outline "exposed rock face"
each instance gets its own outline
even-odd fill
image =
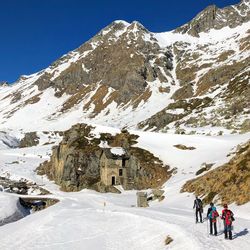
[[[29,147],[35,146],[39,144],[39,139],[41,139],[37,136],[36,132],[28,132],[30,133],[25,133],[24,139],[23,137],[21,140],[19,146],[20,148]]]
[[[86,139],[91,137],[90,133],[91,131],[91,127],[84,125],[77,125],[72,127],[72,129],[65,132],[63,139],[59,146],[54,147],[52,155],[50,161],[42,164],[39,168],[38,173],[47,175],[51,179],[61,186],[63,190],[68,191],[75,191],[79,190],[83,188],[93,188],[93,185],[100,181],[99,167],[98,162],[101,152],[101,148],[99,147],[97,142]]]
[[[192,114],[193,110],[197,109],[201,109],[208,106],[210,102],[211,104],[212,99],[208,97],[204,97],[206,98],[195,98],[187,100],[187,101],[182,99],[168,105],[166,108],[152,116],[152,117],[138,124],[139,129],[140,128],[153,129],[157,130],[162,129],[164,130],[168,124],[170,124],[174,122],[176,122],[176,127],[179,127],[180,123],[180,120],[185,117],[187,117]],[[198,123],[196,119],[193,123]],[[174,112],[179,109],[179,112]]]
[[[250,141],[239,148],[236,154],[228,163],[209,172],[202,176],[192,180],[188,181],[182,188],[182,192],[195,192],[195,194],[200,196],[204,196],[204,203],[210,203],[217,194],[223,203],[231,203],[235,202],[239,205],[244,204],[250,201]]]
[[[164,131],[171,129],[178,132],[188,130],[195,131],[197,127],[205,127],[209,125],[227,128],[229,133],[249,131],[250,98],[249,71],[250,40],[249,17],[250,6],[248,1],[242,1],[238,4],[221,9],[214,6],[210,6],[200,13],[190,22],[172,32],[158,33],[153,33],[149,31],[138,22],[128,23],[121,21],[115,21],[102,30],[98,34],[78,48],[59,59],[46,69],[31,76],[22,76],[17,82],[17,87],[9,91],[0,91],[0,120],[0,124],[12,125],[11,119],[21,110],[28,106],[30,110],[35,110],[48,97],[51,101],[52,108],[38,119],[46,122],[53,120],[61,124],[65,115],[78,111],[77,118],[70,124],[72,125],[81,120],[91,121],[95,123],[109,126],[159,130]]]
[[[101,99],[97,96],[108,92],[109,87],[114,90],[112,97],[111,95],[112,100],[107,100],[109,103],[114,100],[119,104],[128,102],[139,95],[146,90],[149,81],[153,81],[159,78],[162,82],[167,81],[166,76],[172,68],[172,55],[169,50],[160,48],[154,36],[139,23],[134,21],[131,25],[124,22],[114,22],[105,28],[89,41],[70,54],[76,56],[77,62],[73,63],[65,70],[58,75],[53,71],[53,67],[57,66],[61,63],[70,61],[70,58],[64,57],[54,63],[51,67],[49,73],[44,74],[38,79],[36,83],[41,90],[45,89],[51,86],[57,90],[57,95],[60,96],[65,93],[73,95],[80,91],[84,91],[86,88],[90,89],[93,84],[101,83],[95,97]],[[154,65],[152,65],[151,61],[154,61]]]
[[[84,124],[79,124],[74,126],[69,130],[65,132],[62,142],[58,146],[54,147],[50,161],[41,164],[38,170],[38,174],[47,174],[47,176],[61,186],[64,191],[77,191],[86,188],[94,189],[103,192],[109,191],[114,193],[115,189],[111,186],[104,186],[100,177],[100,160],[102,149],[99,144],[103,141],[106,141],[111,147],[118,146],[123,146],[127,151],[130,157],[129,163],[129,176],[134,178],[123,188],[127,189],[143,189],[153,187],[159,187],[171,176],[171,172],[167,166],[164,166],[162,162],[147,151],[136,147],[130,147],[134,144],[137,137],[126,132],[121,133],[114,136],[110,134],[101,134],[100,138],[96,138],[92,132],[93,128]]]
[[[193,36],[199,36],[199,33],[203,32],[207,32],[212,29],[220,29],[227,26],[233,28],[241,24],[250,20],[249,1],[247,0],[242,0],[240,3],[233,6],[226,7],[222,9],[219,8],[214,5],[209,6],[188,23],[176,29],[176,32],[187,33]]]

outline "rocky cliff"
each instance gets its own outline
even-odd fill
[[[196,16],[196,17],[186,24],[176,29],[176,32],[185,33],[189,34],[193,36],[199,37],[199,33],[203,32],[207,32],[212,29],[216,29],[218,30],[224,27],[234,28],[250,20],[250,15],[249,4],[250,4],[248,0],[241,0],[239,4],[234,5],[226,7],[222,9],[219,8],[215,5],[208,6],[208,7]]]
[[[113,135],[106,133],[101,133],[98,137],[94,132],[94,128],[85,124],[77,124],[64,133],[63,139],[59,145],[53,148],[53,152],[50,161],[45,162],[39,166],[38,171],[39,174],[45,174],[52,180],[59,184],[64,191],[77,191],[86,188],[92,189],[103,192],[109,191],[112,192],[118,191],[111,186],[107,187],[102,184],[100,177],[100,159],[103,148],[102,147],[104,142],[110,147],[124,146],[130,158],[128,168],[133,179],[129,186],[124,186],[125,189],[142,189],[159,187],[165,183],[168,178],[170,178],[172,172],[168,166],[164,166],[162,162],[149,152],[143,149],[133,146],[136,142],[137,136],[130,134],[126,131]]]

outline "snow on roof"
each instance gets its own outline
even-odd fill
[[[111,148],[111,152],[112,154],[121,156],[125,154],[125,152],[123,148],[119,147],[113,147],[115,148]]]

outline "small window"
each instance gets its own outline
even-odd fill
[[[125,167],[125,164],[126,160],[124,159],[122,159],[122,167]]]
[[[119,169],[119,176],[123,176],[123,169]]]

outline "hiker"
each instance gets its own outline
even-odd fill
[[[214,229],[214,234],[216,237],[217,233],[217,217],[219,217],[219,215],[216,209],[216,208],[213,203],[210,203],[210,207],[208,208],[207,215],[208,220],[209,218],[210,224],[210,233],[212,236],[213,232],[213,227]]]
[[[203,205],[201,199],[197,198],[199,197],[197,195],[196,198],[194,201],[193,210],[195,207],[196,211],[196,214],[195,212],[196,216],[196,223],[198,223],[198,213],[199,215],[201,224],[203,221],[202,221]]]
[[[232,223],[235,219],[234,220],[234,215],[232,211],[228,209],[228,205],[226,204],[224,204],[224,210],[223,208],[221,219],[225,220],[224,221],[224,229],[225,239],[227,239],[229,235],[229,238],[231,241],[232,239]]]

